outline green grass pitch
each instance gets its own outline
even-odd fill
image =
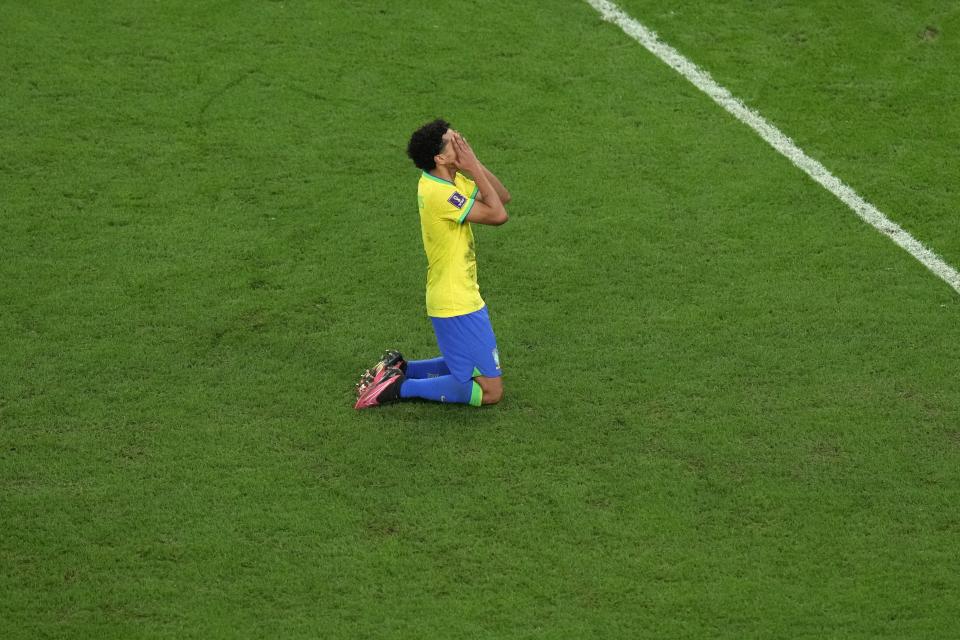
[[[954,638],[960,635],[960,296],[580,0],[276,1],[0,0],[0,634],[1,638]],[[960,164],[960,8],[946,2],[621,0],[620,6],[694,61],[949,263],[960,265],[957,168]],[[416,173],[403,153],[410,131],[436,115],[453,121],[514,194],[506,227],[476,229],[481,290],[490,306],[505,371],[506,400],[492,409],[407,403],[359,413],[351,407],[353,379],[388,346],[417,359],[437,352],[423,302],[425,266],[415,206]]]

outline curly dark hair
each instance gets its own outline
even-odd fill
[[[407,154],[418,168],[428,172],[436,167],[434,158],[442,149],[444,144],[442,137],[449,128],[449,123],[442,119],[437,119],[424,125],[412,134],[407,149]]]

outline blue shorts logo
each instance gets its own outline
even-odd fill
[[[496,367],[497,371],[501,369],[499,355],[498,350],[499,349],[495,348],[492,351],[493,360],[494,360]]]
[[[466,202],[467,198],[463,195],[456,191],[455,190],[448,200],[452,204],[458,209],[462,209],[462,208]]]

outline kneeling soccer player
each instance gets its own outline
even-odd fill
[[[363,373],[357,387],[356,410],[409,398],[474,405],[494,404],[500,401],[503,391],[498,350],[487,308],[479,292],[473,232],[470,223],[501,225],[509,220],[504,205],[510,201],[510,195],[497,178],[479,160],[466,140],[446,122],[438,119],[425,125],[412,134],[407,151],[408,155],[422,172],[418,186],[418,204],[423,242],[428,263],[426,303],[442,357],[407,362],[398,351],[388,351],[376,365]]]

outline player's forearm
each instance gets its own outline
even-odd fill
[[[503,202],[498,191],[494,186],[494,182],[490,178],[491,174],[480,164],[474,172],[474,180],[479,190],[481,198],[484,204],[505,214],[506,214]]]
[[[510,193],[503,185],[501,181],[484,165],[480,162],[480,171],[474,171],[465,170],[465,173],[475,182],[479,183],[477,179],[477,174],[485,175],[490,182],[492,187],[497,193],[501,201],[501,203],[505,205],[510,202],[512,198]],[[481,190],[481,200],[486,200],[482,195]]]
[[[511,195],[507,189],[503,185],[496,175],[487,169],[485,165],[481,165],[482,173],[488,178],[493,188],[498,195],[502,204],[505,205],[511,201]]]

